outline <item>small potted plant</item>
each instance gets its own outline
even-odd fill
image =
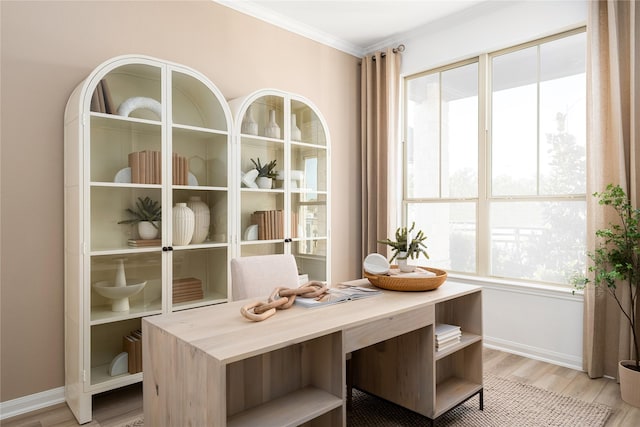
[[[588,269],[593,274],[592,278],[588,278],[583,275],[574,278],[574,283],[578,288],[582,288],[591,282],[596,288],[604,288],[615,301],[629,324],[633,338],[635,360],[623,360],[619,362],[619,375],[621,396],[624,401],[636,407],[640,407],[640,396],[637,392],[640,387],[640,351],[637,327],[637,299],[640,282],[640,209],[633,208],[624,190],[618,185],[609,184],[604,192],[593,194],[599,198],[599,204],[613,208],[618,216],[616,223],[610,223],[608,228],[595,231],[596,241],[596,247],[594,251],[587,254],[592,262]],[[622,287],[626,288],[629,299],[621,299]]]
[[[138,197],[136,204],[136,209],[127,208],[125,211],[134,217],[126,220],[119,221],[118,224],[137,224],[138,232],[141,239],[145,240],[154,239],[158,236],[159,230],[159,223],[161,220],[161,206],[159,206],[159,202],[155,201],[148,197],[142,198]]]
[[[258,175],[256,179],[256,183],[258,187],[264,189],[268,189],[272,188],[272,180],[276,178],[277,174],[275,170],[276,164],[276,160],[272,160],[270,163],[261,164],[259,157],[256,162],[253,158],[251,161],[258,172]]]
[[[395,235],[395,241],[388,239],[378,241],[378,243],[382,243],[390,246],[394,253],[389,262],[391,262],[396,258],[399,269],[403,272],[412,272],[416,267],[406,263],[408,258],[412,259],[417,258],[422,254],[429,260],[429,257],[426,251],[427,247],[424,242],[427,237],[422,230],[418,230],[414,236],[413,234],[416,222],[412,222],[411,228],[403,227],[397,229]]]

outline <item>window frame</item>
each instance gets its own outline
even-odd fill
[[[570,287],[571,284],[500,276],[491,273],[491,223],[490,212],[492,203],[501,202],[539,202],[546,201],[555,202],[578,201],[586,202],[586,193],[549,195],[541,194],[540,187],[540,158],[537,159],[536,172],[536,194],[523,196],[505,195],[496,196],[492,194],[492,89],[492,60],[497,57],[532,47],[537,47],[538,53],[543,44],[586,32],[586,25],[498,50],[489,52],[430,69],[404,76],[402,82],[401,124],[402,136],[402,179],[401,222],[403,226],[407,226],[408,218],[408,208],[410,204],[426,204],[451,203],[476,201],[476,232],[475,253],[476,273],[450,271],[455,275],[477,277],[483,279],[516,282],[514,283]],[[476,197],[442,197],[442,167],[438,179],[438,189],[439,197],[408,197],[407,148],[408,112],[408,81],[429,75],[438,74],[439,83],[442,81],[442,72],[468,65],[473,63],[478,63],[478,141],[478,163],[477,167],[478,185]],[[539,153],[540,147],[540,65],[538,61],[536,97],[537,114],[536,145]],[[442,165],[442,133],[440,127],[439,138],[439,164]],[[440,126],[442,116],[440,111]]]

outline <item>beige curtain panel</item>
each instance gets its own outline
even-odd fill
[[[394,234],[395,234],[398,200],[398,174],[399,146],[397,142],[398,126],[400,53],[394,53],[394,49],[389,48],[384,52],[380,52],[363,58],[361,64],[361,144],[362,186],[362,249],[363,257],[372,252],[387,254],[387,246],[376,242]]]
[[[587,71],[587,139],[587,245],[589,252],[595,249],[594,231],[605,227],[614,220],[610,211],[602,208],[591,194],[603,191],[609,183],[620,184],[630,197],[633,206],[637,207],[640,200],[640,186],[637,169],[640,164],[640,28],[640,4],[634,1],[589,1]],[[617,377],[617,361],[632,358],[631,331],[615,302],[604,290],[590,287],[585,290],[584,310],[584,368],[592,379],[605,375]]]

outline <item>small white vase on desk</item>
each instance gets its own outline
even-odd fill
[[[265,129],[265,136],[271,138],[279,139],[281,136],[280,128],[276,122],[275,116],[276,110],[269,110],[269,121]]]
[[[172,221],[173,229],[173,245],[180,246],[188,245],[191,241],[194,233],[195,223],[195,216],[193,211],[188,207],[186,203],[178,203],[172,208],[173,223]]]
[[[408,254],[405,252],[399,252],[396,258],[398,267],[400,271],[405,273],[412,272],[415,270],[416,266],[414,265],[409,265],[408,262]]]

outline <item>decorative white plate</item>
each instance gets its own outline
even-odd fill
[[[193,173],[189,172],[188,175],[188,185],[191,186],[198,186],[199,184],[197,179]]]
[[[114,178],[114,182],[119,183],[131,183],[131,167],[127,167],[122,169],[117,172]]]
[[[258,188],[258,186],[255,181],[256,177],[257,179],[258,172],[256,169],[252,169],[243,175],[242,179],[242,183],[246,185],[247,187],[252,188]]]
[[[388,273],[390,268],[390,264],[385,257],[377,253],[370,253],[365,259],[363,265],[365,272],[375,275],[383,275]]]
[[[244,239],[245,241],[258,240],[258,225],[254,224],[249,226],[245,229],[244,235]]]

